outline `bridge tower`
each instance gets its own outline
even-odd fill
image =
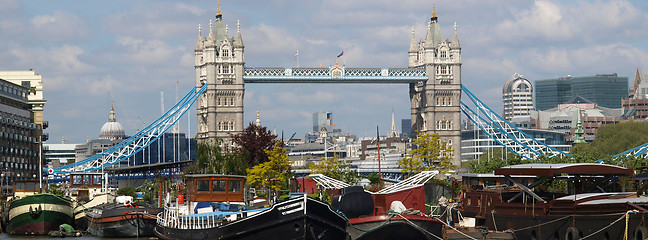
[[[460,167],[461,159],[460,145],[461,141],[461,113],[460,109],[461,87],[461,48],[455,23],[453,38],[451,42],[444,38],[438,22],[436,10],[434,10],[428,26],[426,37],[417,43],[415,37],[414,29],[412,29],[412,36],[409,51],[409,68],[426,68],[427,80],[410,84],[411,118],[413,132],[417,131],[440,134],[442,140],[449,144],[453,149],[454,158],[453,163]]]
[[[223,23],[220,5],[217,10],[216,18],[213,24],[210,19],[210,29],[207,37],[203,39],[202,30],[199,25],[199,34],[195,50],[195,82],[198,89],[207,83],[208,87],[204,94],[198,99],[197,108],[197,117],[198,127],[196,139],[200,142],[222,138],[227,143],[231,140],[231,136],[243,132],[243,118],[244,82],[243,78],[244,68],[244,46],[240,31],[240,22],[237,26],[237,32],[235,37],[229,37],[229,28]]]

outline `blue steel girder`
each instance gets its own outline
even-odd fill
[[[425,68],[339,68],[337,73],[335,68],[245,68],[243,78],[245,83],[358,83],[363,84],[385,83],[390,84],[415,83],[428,80]]]
[[[517,153],[526,158],[534,159],[538,156],[545,154],[550,157],[563,156],[573,156],[569,154],[549,146],[544,143],[539,141],[517,128],[493,111],[474,95],[462,84],[462,90],[485,117],[483,118],[471,110],[475,117],[469,116],[472,121],[486,131],[490,131],[489,127],[500,133],[492,132],[488,134],[492,136],[497,136],[498,142]],[[462,111],[468,115],[470,114],[463,109],[470,109],[462,103]]]
[[[169,129],[188,111],[199,96],[208,88],[206,84],[199,89],[195,87],[177,103],[162,116],[140,131],[129,138],[101,153],[80,161],[47,171],[50,174],[61,174],[73,172],[93,171],[110,166],[130,157],[148,146],[164,134]]]
[[[644,158],[648,158],[648,143],[645,143],[641,145],[621,153],[612,156],[612,159],[616,159],[621,157],[642,156],[642,154]],[[602,158],[599,162],[603,162]]]

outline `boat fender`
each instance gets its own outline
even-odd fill
[[[640,226],[636,228],[634,234],[634,239],[644,240],[644,239],[648,238],[648,230],[647,228],[643,226]]]
[[[575,227],[569,227],[566,232],[565,236],[565,240],[573,240],[580,239],[580,235],[578,229]]]

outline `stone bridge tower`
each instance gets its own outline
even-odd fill
[[[449,144],[453,149],[454,158],[452,162],[459,167],[461,163],[461,114],[460,110],[461,86],[461,47],[458,38],[456,24],[453,38],[451,42],[444,38],[438,22],[439,21],[435,9],[432,14],[425,39],[417,43],[415,38],[414,29],[412,29],[412,36],[409,51],[409,67],[425,68],[429,80],[410,84],[411,115],[412,127],[413,132],[417,131],[440,134],[442,140]]]
[[[208,85],[207,90],[197,99],[197,118],[198,126],[196,139],[200,142],[216,139],[216,137],[224,139],[225,143],[229,142],[231,136],[242,132],[244,128],[243,123],[243,116],[244,82],[243,78],[244,64],[244,46],[240,31],[240,25],[238,23],[236,37],[229,37],[229,28],[223,23],[220,7],[218,7],[216,18],[213,25],[210,19],[210,29],[207,37],[203,39],[202,32],[199,26],[199,34],[195,50],[195,84],[199,88],[206,84]]]

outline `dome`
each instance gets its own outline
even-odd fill
[[[515,73],[504,85],[503,90],[503,94],[517,92],[525,92],[529,93],[533,92],[531,82],[517,73]]]
[[[116,123],[114,108],[113,109],[113,104],[111,103],[110,115],[109,116],[109,121],[105,123],[102,127],[100,132],[99,139],[108,139],[110,140],[121,139],[125,138],[125,132],[121,124],[117,122]]]

